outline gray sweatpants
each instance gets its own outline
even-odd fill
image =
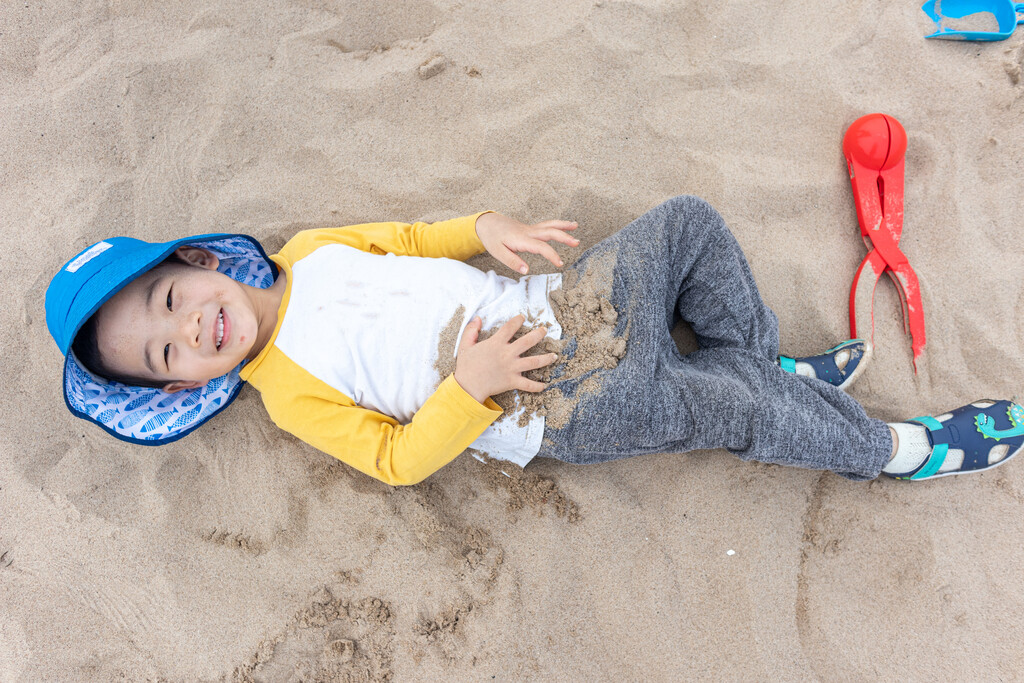
[[[615,369],[602,370],[599,392],[582,392],[570,421],[561,429],[546,427],[539,456],[577,464],[602,462],[641,454],[725,448],[742,459],[832,471],[854,480],[876,478],[891,453],[892,442],[886,423],[868,417],[859,403],[828,383],[784,372],[776,363],[779,339],[777,318],[761,299],[743,253],[718,212],[698,197],[680,196],[666,201],[585,252],[571,268],[583,271],[589,259],[610,249],[618,250],[611,299],[619,314],[614,334],[621,335],[629,324],[628,352]],[[683,357],[669,333],[680,317],[694,329],[700,349]],[[572,398],[587,376],[551,382],[546,390],[557,388]]]

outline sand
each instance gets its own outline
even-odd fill
[[[915,376],[894,289],[885,279],[875,292],[875,357],[851,392],[875,416],[890,419],[933,413],[979,398],[1024,395],[1024,253],[1021,248],[1024,30],[997,44],[924,41],[934,27],[915,2],[520,2],[428,2],[140,3],[5,3],[0,9],[0,224],[6,247],[0,255],[0,380],[0,681],[221,680],[1019,680],[1024,669],[1024,463],[1017,459],[989,473],[916,485],[886,480],[855,484],[831,474],[745,463],[721,451],[651,456],[586,467],[534,461],[515,480],[464,454],[419,486],[394,490],[340,464],[274,428],[251,389],[206,428],[158,450],[119,442],[67,413],[58,387],[62,360],[46,330],[42,300],[50,275],[75,251],[114,233],[154,240],[212,231],[249,232],[274,251],[300,229],[382,220],[438,220],[490,208],[526,221],[575,219],[581,247],[556,249],[566,263],[655,204],[681,192],[703,196],[721,211],[747,254],[764,298],[779,316],[784,354],[813,354],[847,336],[849,283],[864,254],[840,144],[845,127],[862,115],[879,110],[899,118],[908,133],[903,249],[922,281],[928,342]],[[552,265],[531,254],[532,272],[552,272]],[[692,334],[678,329],[680,347],[692,349]],[[483,255],[470,264],[506,271]]]

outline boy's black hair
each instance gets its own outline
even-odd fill
[[[99,350],[97,335],[97,320],[99,309],[80,327],[72,343],[72,349],[79,362],[91,373],[109,381],[119,382],[126,385],[153,388],[163,388],[169,381],[160,381],[116,373],[109,370],[106,365]],[[177,263],[185,263],[173,252],[148,272],[163,265]]]

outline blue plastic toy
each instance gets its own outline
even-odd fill
[[[1024,3],[1016,3],[1012,0],[929,0],[920,7],[936,24],[938,28],[936,32],[924,37],[957,40],[992,41],[1006,40],[1012,34],[1016,25],[1024,23]],[[998,31],[954,30],[943,26],[944,20],[961,18],[972,14],[984,12],[994,15],[998,23]]]

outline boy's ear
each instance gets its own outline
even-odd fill
[[[199,388],[205,385],[205,382],[189,381],[173,381],[163,386],[163,390],[168,393],[174,393],[182,390]]]
[[[202,248],[190,246],[181,246],[176,249],[174,253],[180,260],[189,265],[212,270],[216,269],[219,263],[218,257],[211,252]]]

